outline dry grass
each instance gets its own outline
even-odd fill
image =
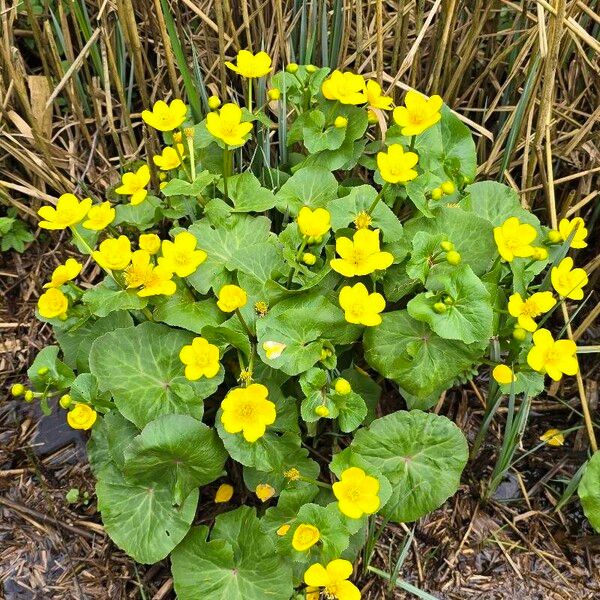
[[[291,61],[349,67],[379,80],[400,100],[406,87],[439,94],[470,124],[476,134],[481,177],[502,180],[521,194],[522,202],[552,224],[562,216],[584,216],[594,240],[598,231],[600,175],[600,2],[596,0],[185,0],[22,0],[0,0],[0,204],[15,205],[34,222],[38,205],[76,187],[76,191],[101,197],[122,167],[156,141],[140,125],[139,112],[155,99],[182,96],[201,111],[209,92],[242,100],[238,78],[224,70],[223,57],[232,58],[239,48],[264,49],[271,53],[277,68]],[[493,426],[488,444],[465,478],[465,486],[453,501],[418,523],[401,576],[441,598],[598,598],[598,562],[593,553],[598,543],[573,503],[560,513],[551,512],[565,484],[584,459],[587,441],[582,431],[566,449],[533,455],[510,474],[518,499],[479,504],[480,482],[489,476],[502,428]],[[173,598],[165,564],[137,574],[132,563],[112,548],[95,524],[78,533],[42,516],[73,524],[92,521],[93,507],[67,507],[62,498],[68,485],[85,486],[90,474],[73,462],[72,444],[51,459],[35,456],[32,424],[9,403],[4,406],[0,420],[0,495],[10,502],[0,506],[4,525],[0,532],[1,562],[22,570],[2,571],[3,576],[37,586],[22,598]],[[45,238],[27,255],[0,256],[0,277],[3,300],[0,319],[0,389],[22,373],[32,354],[46,342],[50,333],[34,321],[31,310],[43,275],[54,266],[59,241]],[[532,406],[533,427],[524,447],[531,447],[544,427],[580,424],[579,405],[586,395],[594,413],[599,367],[590,360],[579,387],[550,389],[549,398]],[[443,408],[468,432],[477,430],[482,413],[477,396],[469,389],[447,395]],[[573,324],[574,336],[589,344],[597,344],[598,297],[594,295]],[[407,531],[390,527],[376,550],[376,565],[389,572]],[[376,599],[409,597],[402,591],[389,592],[379,578],[365,579],[365,598]],[[592,244],[582,256],[593,288],[598,280],[599,246]],[[171,6],[177,36],[169,35],[170,22],[162,7]]]

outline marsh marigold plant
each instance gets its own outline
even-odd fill
[[[96,481],[97,504],[107,533],[117,546],[141,563],[157,563],[169,555],[175,590],[180,600],[361,599],[352,566],[378,519],[409,524],[439,507],[458,488],[470,449],[460,428],[439,412],[446,390],[475,378],[489,406],[500,406],[507,395],[511,406],[524,406],[544,389],[545,375],[554,382],[579,373],[578,348],[560,324],[564,309],[572,315],[587,295],[588,274],[576,252],[590,244],[586,222],[576,214],[550,229],[525,209],[514,189],[494,181],[477,181],[477,155],[470,129],[436,96],[413,90],[403,93],[352,72],[291,63],[276,73],[270,55],[242,49],[223,69],[242,93],[235,98],[206,96],[206,105],[189,110],[184,98],[160,99],[143,111],[131,135],[139,135],[141,154],[120,163],[102,194],[84,198],[74,189],[39,208],[40,227],[67,245],[68,257],[40,286],[36,315],[53,329],[57,342],[39,352],[28,372],[30,383],[13,385],[12,395],[62,412],[67,425],[89,435],[88,453]]]

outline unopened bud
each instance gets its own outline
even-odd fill
[[[24,395],[24,399],[26,402],[30,402],[33,401],[34,397],[34,394],[32,390],[27,390]]]
[[[268,90],[267,95],[270,101],[276,101],[280,99],[281,94],[280,90],[276,88],[271,88],[273,89]]]
[[[515,327],[513,331],[512,336],[516,341],[522,342],[526,340],[527,336],[527,331],[524,329],[520,327]]]
[[[289,73],[293,74],[297,72],[299,67],[297,63],[291,63],[287,65],[285,70]]]
[[[446,253],[446,261],[451,265],[455,266],[461,263],[461,256],[457,251],[453,250],[450,251]]]
[[[440,187],[441,187],[442,192],[447,195],[449,195],[453,194],[456,190],[455,186],[453,182],[448,180],[448,181],[443,182]]]
[[[72,397],[68,394],[64,394],[59,400],[59,404],[62,408],[66,410],[67,409],[71,406],[72,402]]]
[[[217,110],[221,105],[221,101],[219,97],[215,95],[211,95],[208,99],[208,105],[211,110]]]
[[[440,245],[443,251],[448,252],[454,250],[454,245],[452,242],[448,241],[442,241]]]
[[[11,388],[11,394],[13,397],[17,397],[22,396],[25,392],[25,388],[23,384],[17,383],[18,384],[14,384]]]
[[[315,408],[315,413],[320,417],[327,417],[329,414],[329,410],[326,406],[322,405],[319,406]]]
[[[549,242],[553,244],[561,243],[563,240],[561,234],[556,230],[550,230],[547,235],[548,239]]]
[[[338,378],[335,383],[334,388],[337,393],[341,395],[347,395],[352,392],[352,388],[350,383],[344,378]]]
[[[307,73],[311,74],[316,72],[318,68],[314,65],[310,64],[308,66],[307,64],[305,68],[307,72]]]
[[[337,116],[334,122],[334,124],[335,128],[341,129],[346,128],[348,123],[348,119],[342,116]]]
[[[441,188],[437,187],[438,188],[434,188],[431,192],[431,198],[434,200],[439,200],[443,197],[443,192]]]
[[[307,265],[310,266],[314,265],[316,262],[317,258],[314,254],[310,253],[304,253],[302,256],[302,262]]]
[[[440,302],[436,302],[433,306],[434,311],[439,314],[444,314],[447,310],[447,306],[444,302],[438,301]]]

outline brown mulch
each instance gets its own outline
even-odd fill
[[[167,560],[153,566],[137,565],[113,545],[103,531],[95,506],[94,479],[85,460],[85,436],[67,428],[60,411],[42,419],[38,407],[9,397],[10,384],[23,379],[27,367],[37,351],[52,340],[50,330],[32,317],[40,283],[56,265],[53,246],[37,243],[28,251],[0,264],[0,291],[4,300],[0,308],[0,596],[2,600],[91,599],[173,600],[174,596]],[[516,464],[489,503],[481,501],[483,486],[491,472],[501,437],[501,418],[496,421],[479,456],[467,468],[460,491],[441,508],[414,524],[388,526],[376,547],[372,565],[391,573],[409,531],[414,537],[398,577],[442,600],[523,598],[528,600],[591,599],[600,597],[600,537],[592,532],[575,498],[561,512],[552,511],[567,482],[588,455],[584,430],[570,434],[563,448],[543,448]],[[551,396],[533,402],[529,428],[523,441],[524,451],[536,445],[540,434],[549,427],[567,427],[580,422],[569,406],[578,409],[577,390],[568,383],[558,391],[563,404]],[[476,388],[467,387],[450,392],[439,409],[453,419],[472,441],[481,422],[482,408]],[[383,580],[368,574],[361,579],[365,600],[416,597],[397,588],[389,590]],[[598,366],[591,361],[583,367],[592,405],[597,404]],[[91,500],[69,504],[64,496],[72,487],[88,493]]]

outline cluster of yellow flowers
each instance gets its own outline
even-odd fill
[[[555,340],[548,329],[539,329],[535,319],[552,310],[558,302],[551,291],[534,292],[524,299],[519,293],[511,294],[508,303],[508,313],[518,321],[514,334],[516,339],[524,340],[528,332],[533,333],[533,345],[527,356],[527,363],[535,371],[546,374],[554,380],[560,380],[564,374],[573,376],[579,370],[576,355],[576,344],[570,340]],[[516,258],[530,258],[534,260],[546,260],[549,254],[547,248],[543,246],[537,247],[532,245],[537,237],[537,233],[534,227],[526,223],[521,223],[517,217],[511,217],[498,227],[494,228],[494,237],[500,256],[509,263]],[[588,276],[583,268],[574,268],[574,260],[567,256],[551,269],[550,281],[556,293],[562,298],[581,300],[584,296],[583,288],[588,284]],[[551,230],[548,235],[547,244],[563,243],[570,239],[570,248],[586,248],[587,229],[583,220],[578,217],[571,220],[565,218],[560,221],[558,230]],[[495,380],[502,384],[509,384],[516,380],[516,375],[508,365],[497,365],[492,373]]]

